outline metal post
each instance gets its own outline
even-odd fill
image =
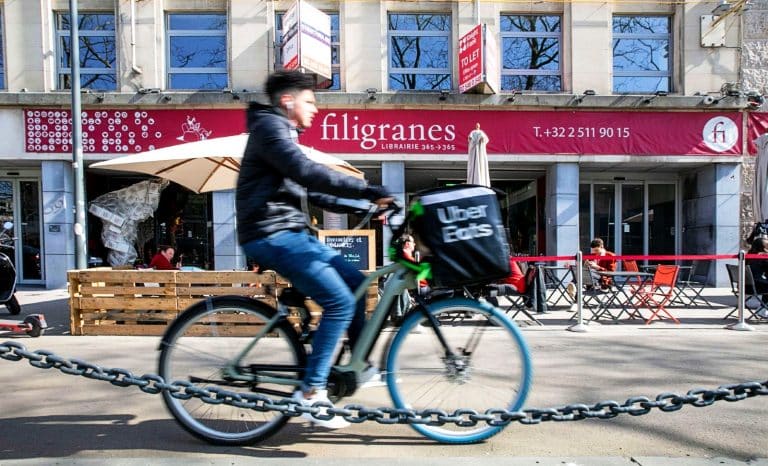
[[[588,331],[587,327],[583,322],[582,308],[583,308],[583,298],[582,294],[583,288],[583,277],[582,256],[582,252],[578,250],[575,257],[576,269],[575,277],[576,279],[576,301],[577,323],[566,329],[573,332],[583,333]]]
[[[80,76],[79,53],[79,24],[77,0],[70,0],[70,21],[71,93],[71,101],[73,165],[75,204],[75,221],[74,225],[76,269],[87,269],[87,236],[85,209],[86,201],[85,197],[82,137]]]
[[[754,331],[755,328],[745,322],[744,312],[745,302],[745,252],[741,249],[738,254],[738,298],[737,302],[738,310],[738,322],[732,325],[726,326],[727,329],[743,331]]]

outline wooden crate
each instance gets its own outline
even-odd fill
[[[103,270],[88,269],[68,272],[70,300],[70,330],[73,335],[161,335],[167,327],[183,310],[208,297],[231,295],[254,297],[274,307],[281,288],[291,286],[288,282],[273,272],[256,273],[243,271],[205,271]],[[375,307],[377,300],[377,289],[374,283],[368,290],[366,302],[369,311]],[[308,306],[315,324],[321,315],[321,309],[310,300]],[[232,331],[240,334],[247,327],[238,323]],[[294,324],[298,322],[297,314],[290,317]]]

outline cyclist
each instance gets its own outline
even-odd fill
[[[250,135],[243,156],[236,192],[238,240],[248,257],[258,262],[263,270],[272,269],[288,280],[300,291],[310,297],[323,308],[323,316],[313,337],[312,348],[301,387],[292,396],[298,402],[309,406],[319,401],[329,402],[326,387],[334,353],[344,331],[348,330],[350,346],[354,345],[365,320],[364,299],[355,304],[353,292],[364,279],[362,273],[345,261],[339,253],[320,242],[307,231],[306,201],[330,210],[343,211],[334,202],[341,198],[368,199],[383,207],[390,205],[393,199],[386,189],[338,172],[308,159],[297,145],[298,132],[310,126],[317,111],[314,93],[314,78],[296,71],[279,71],[269,75],[265,87],[271,105],[251,103],[247,111],[247,124]],[[302,414],[320,427],[335,428],[347,427],[348,423],[339,415],[328,421],[317,420],[309,414]],[[368,372],[377,372],[373,366]]]

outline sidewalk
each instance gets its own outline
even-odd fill
[[[706,288],[702,294],[713,304],[713,308],[702,306],[684,308],[677,306],[670,307],[670,311],[682,322],[678,325],[669,320],[655,320],[649,325],[645,325],[642,321],[622,319],[615,322],[606,319],[590,322],[588,320],[591,314],[587,308],[583,308],[583,320],[589,330],[605,332],[610,328],[634,329],[663,328],[677,329],[716,328],[724,328],[737,322],[738,313],[734,312],[730,319],[722,319],[736,307],[736,299],[729,288],[719,288]],[[16,291],[16,295],[22,307],[22,317],[31,313],[43,313],[49,326],[46,335],[69,335],[69,316],[68,291],[64,289],[45,290],[40,288],[24,287]],[[575,307],[569,306],[562,298],[556,306],[549,306],[549,312],[545,314],[533,314],[544,326],[537,325],[521,312],[515,318],[516,323],[525,330],[564,330],[576,324],[574,316]],[[768,319],[760,321],[747,321],[756,330],[768,330]],[[502,308],[505,302],[502,298]]]
[[[310,464],[344,466],[360,463],[360,459],[373,466],[398,462],[406,465],[461,464],[656,466],[701,465],[768,465],[768,395],[733,403],[721,401],[703,409],[687,406],[672,414],[655,410],[644,416],[622,415],[614,419],[571,422],[548,422],[535,426],[511,425],[498,436],[480,444],[452,446],[427,441],[406,426],[384,426],[369,421],[337,432],[310,429],[297,421],[291,421],[284,430],[261,444],[240,448],[216,448],[190,437],[171,419],[158,395],[147,395],[135,388],[119,388],[107,383],[31,367],[27,362],[0,361],[0,378],[4,392],[0,413],[0,465],[93,465],[97,464],[142,465],[262,464],[280,466],[302,458]],[[622,401],[635,396],[653,397],[662,392],[684,393],[695,387],[711,389],[723,384],[765,380],[768,355],[764,350],[768,335],[767,324],[754,324],[752,333],[726,330],[725,325],[736,321],[722,319],[736,302],[728,289],[709,289],[706,295],[723,306],[715,309],[688,309],[674,310],[683,323],[653,322],[589,323],[587,333],[568,332],[571,313],[566,306],[541,316],[544,326],[534,326],[519,320],[532,353],[535,381],[525,406],[541,408],[613,400]],[[156,373],[158,337],[70,336],[67,290],[27,289],[18,291],[23,315],[43,312],[51,328],[42,338],[0,334],[0,343],[13,339],[30,350],[47,349],[64,358],[78,358],[107,368],[122,367],[136,374]],[[361,391],[341,404],[358,403],[369,407],[392,406],[385,387]]]

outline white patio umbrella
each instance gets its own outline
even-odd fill
[[[113,159],[93,164],[89,167],[99,169],[145,173],[175,182],[197,193],[231,189],[235,188],[243,154],[248,138],[248,133],[238,135],[190,142]],[[299,145],[306,155],[311,159],[343,173],[362,179],[364,174],[346,161],[305,146]]]
[[[755,142],[757,149],[757,157],[755,163],[755,178],[752,193],[753,212],[755,218],[755,222],[763,222],[768,220],[768,133],[756,138]]]
[[[490,187],[491,185],[486,147],[489,139],[485,132],[480,129],[480,124],[478,123],[475,130],[471,131],[469,135],[468,165],[467,176],[467,183]]]

